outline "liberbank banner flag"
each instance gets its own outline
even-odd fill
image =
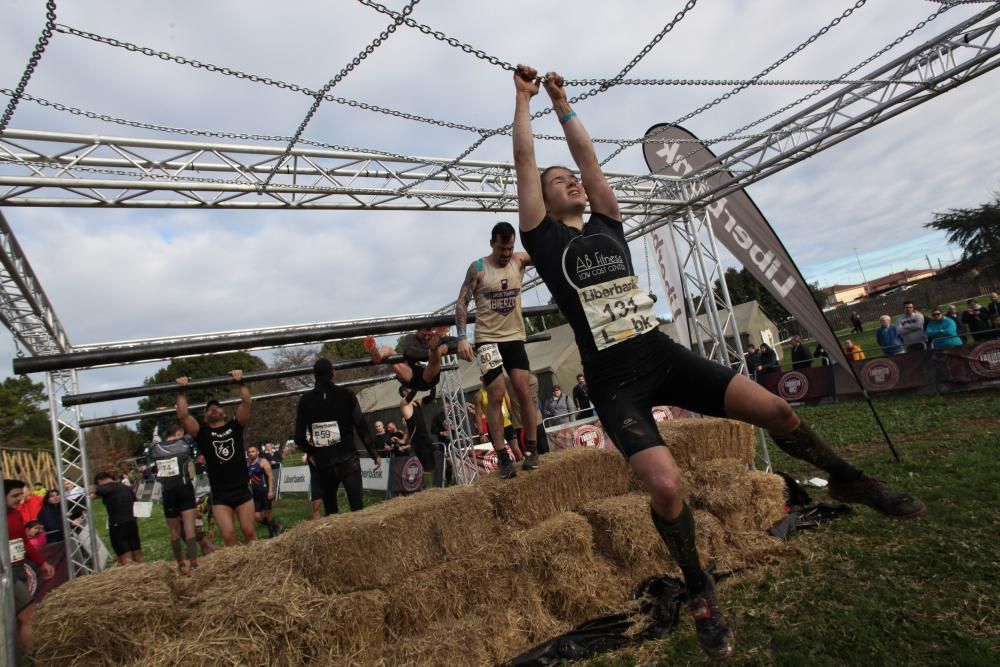
[[[787,309],[823,346],[837,363],[849,368],[844,352],[814,300],[808,286],[763,215],[744,190],[740,189],[708,204],[705,209],[716,237]],[[718,158],[689,132],[676,125],[660,124],[648,129],[646,140],[656,140],[644,144],[644,156],[651,173],[670,176],[683,177],[719,166]],[[691,184],[694,190],[687,194],[692,198],[731,179],[729,172],[720,171]]]

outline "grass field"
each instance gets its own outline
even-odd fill
[[[864,402],[851,402],[799,410],[839,451],[868,472],[921,497],[930,506],[928,516],[911,522],[892,522],[863,507],[848,517],[792,538],[802,555],[778,569],[741,572],[720,583],[720,598],[737,635],[737,652],[730,665],[918,665],[1000,665],[1000,467],[996,458],[1000,448],[999,393],[984,393],[932,397],[880,398],[876,404],[903,460],[895,464]],[[688,615],[684,609],[680,627],[671,637],[603,656],[585,663],[593,667],[705,664]],[[152,517],[140,523],[147,558],[171,558],[165,527],[157,506]],[[287,526],[309,518],[309,505],[302,496],[280,499],[275,509],[280,522]],[[801,479],[815,472],[780,452],[770,445],[775,467]],[[809,489],[815,501],[826,500],[825,492]],[[372,493],[365,502],[379,502],[380,496]]]
[[[720,584],[720,598],[737,635],[737,652],[730,665],[918,665],[1000,665],[1000,466],[996,460],[1000,446],[999,393],[923,398],[880,399],[877,405],[903,461],[894,463],[864,403],[856,402],[798,410],[853,461],[891,484],[905,487],[928,503],[928,516],[909,522],[890,521],[865,508],[821,528],[792,538],[803,554],[777,571],[755,571],[738,574]],[[708,664],[700,654],[690,619],[683,611],[681,627],[672,637],[590,661],[590,666],[604,666]],[[812,470],[771,447],[775,467],[799,477],[811,476]],[[814,500],[826,500],[824,492],[808,489]]]

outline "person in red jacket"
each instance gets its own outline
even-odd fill
[[[36,568],[40,569],[43,579],[50,579],[54,574],[54,569],[26,538],[23,518],[18,510],[27,495],[26,483],[20,480],[9,479],[4,481],[9,548],[14,584],[15,605],[17,617],[17,637],[23,651],[30,656],[33,652],[33,637],[32,620],[35,609],[34,601],[38,591],[38,582]]]

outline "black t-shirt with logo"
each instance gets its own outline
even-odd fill
[[[196,440],[199,453],[204,456],[211,489],[214,495],[249,487],[249,482],[243,436],[244,428],[235,417],[218,428],[212,428],[201,422]]]
[[[593,213],[581,231],[563,224],[547,215],[535,229],[522,233],[522,242],[559,308],[572,327],[589,383],[620,377],[622,371],[633,366],[641,355],[642,337],[658,330],[651,299],[639,288],[622,223],[600,213]]]

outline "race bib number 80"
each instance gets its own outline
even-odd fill
[[[653,302],[649,295],[640,290],[635,276],[629,276],[578,289],[580,300],[598,350],[602,350],[646,332],[655,327],[657,323],[653,308]]]
[[[325,447],[334,445],[340,443],[341,439],[341,435],[338,421],[331,421],[329,422],[320,422],[312,424],[311,430],[312,432],[312,444],[316,447]]]
[[[497,343],[489,343],[481,345],[477,348],[476,353],[477,360],[481,375],[485,375],[490,371],[501,366],[503,362]]]

